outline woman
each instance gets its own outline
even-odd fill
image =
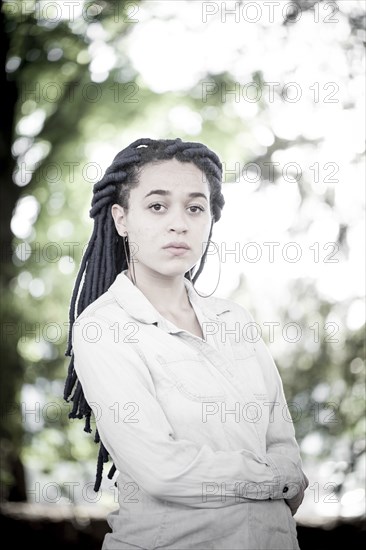
[[[72,417],[86,417],[85,430],[90,432],[90,415],[93,410],[97,425],[96,440],[101,442],[95,490],[100,486],[103,464],[111,456],[113,464],[109,477],[118,469],[119,510],[107,516],[112,531],[104,539],[103,550],[141,548],[150,550],[177,549],[298,549],[296,526],[293,516],[301,503],[308,481],[301,468],[301,460],[278,371],[265,344],[252,333],[253,319],[244,308],[229,300],[202,296],[195,291],[194,284],[203,268],[214,223],[219,220],[224,201],[221,191],[222,165],[217,155],[202,144],[177,140],[138,139],[118,154],[100,182],[96,184],[90,214],[96,222],[77,278],[70,308],[70,333],[67,353],[71,358],[65,393],[66,400],[74,389]],[[83,286],[77,299],[83,274]]]

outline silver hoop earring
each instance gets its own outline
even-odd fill
[[[128,235],[124,235],[126,236],[122,237],[125,255],[126,260],[128,268],[128,271],[131,277],[132,282],[136,287],[136,278],[134,266],[134,262],[132,261],[133,270],[132,268],[131,270],[131,264],[128,258],[127,247],[128,246],[130,252],[130,250],[128,242]]]
[[[203,298],[207,298],[213,295],[216,290],[219,284],[221,275],[221,262],[218,248],[217,244],[211,241],[211,242],[215,247],[218,253],[219,267],[219,274],[217,283],[214,289],[211,293],[207,295],[203,295],[201,294],[197,291],[191,278],[191,270],[188,271],[188,277],[197,295]]]

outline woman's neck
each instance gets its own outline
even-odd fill
[[[126,275],[145,296],[150,302],[162,315],[167,314],[176,315],[190,312],[192,308],[190,304],[184,282],[184,276],[171,277],[164,278],[143,272],[139,271],[136,275],[136,282],[133,274],[131,277],[131,270],[127,270]]]

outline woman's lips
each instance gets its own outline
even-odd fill
[[[163,248],[167,250],[172,254],[176,256],[184,255],[190,248],[186,242],[182,241],[172,241],[166,244]]]
[[[187,248],[179,247],[169,246],[163,248],[168,251],[174,255],[182,255],[188,252],[189,249]]]

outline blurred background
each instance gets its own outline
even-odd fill
[[[107,527],[105,515],[118,507],[115,483],[105,477],[99,494],[93,491],[97,451],[92,435],[83,432],[84,421],[67,419],[72,406],[61,398],[69,359],[65,357],[70,298],[84,248],[93,230],[89,212],[93,188],[117,152],[139,137],[174,138],[205,143],[220,156],[224,168],[223,191],[226,202],[221,219],[214,228],[215,245],[196,287],[207,295],[216,287],[221,259],[221,274],[215,295],[237,301],[253,313],[260,336],[267,342],[280,371],[310,484],[304,503],[296,515],[301,548],[328,548],[335,541],[352,539],[353,548],[361,547],[365,514],[365,229],[364,209],[365,95],[365,2],[353,0],[330,2],[310,0],[213,2],[189,1],[26,1],[4,1],[1,10],[3,73],[1,148],[1,409],[1,526],[12,531],[13,542],[36,541],[37,547],[72,548],[99,548]]]

